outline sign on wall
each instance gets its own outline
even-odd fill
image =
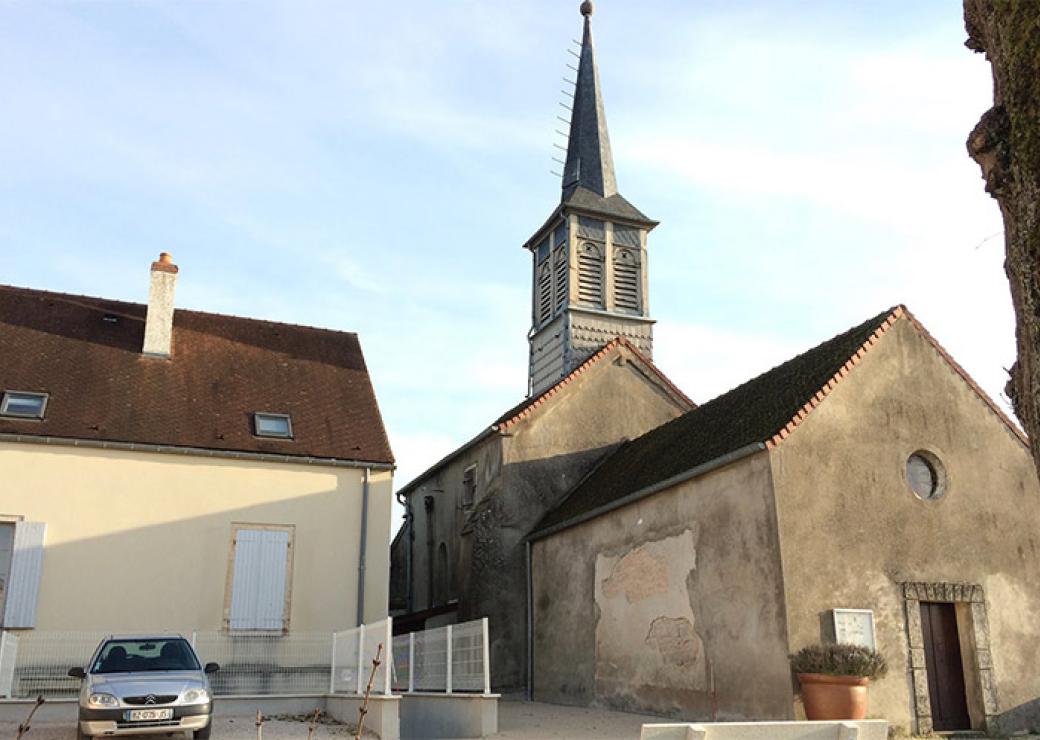
[[[832,609],[835,642],[856,645],[876,650],[876,638],[874,626],[874,619],[872,610],[858,609]]]

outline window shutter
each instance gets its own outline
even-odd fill
[[[639,267],[637,258],[631,249],[616,249],[614,259],[615,304],[618,309],[637,313],[640,311],[639,290]]]
[[[229,619],[229,629],[245,629],[280,630],[284,628],[287,566],[290,536],[288,531],[239,528],[236,532],[233,579]]]
[[[38,522],[18,522],[15,527],[13,550],[10,575],[7,588],[6,603],[3,621],[3,628],[30,628],[35,627],[39,586],[42,570],[44,536],[47,524]]]
[[[599,245],[589,242],[585,242],[580,246],[578,260],[579,277],[578,284],[578,297],[580,302],[602,308],[603,302],[603,259]]]
[[[538,288],[538,322],[540,324],[546,321],[550,318],[552,307],[552,272],[548,260],[539,267]]]
[[[555,283],[555,307],[557,312],[561,311],[567,303],[568,275],[567,249],[566,244],[562,244],[557,248],[554,259]]]

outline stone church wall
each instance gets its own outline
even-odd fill
[[[956,603],[971,721],[978,728],[1015,716],[1040,728],[1040,675],[1035,666],[1040,631],[1040,491],[1027,449],[905,318],[901,318],[809,417],[771,453],[778,505],[791,652],[819,640],[830,608],[873,609],[879,648],[890,662],[889,675],[870,688],[870,713],[908,731],[930,716],[919,613],[922,600]],[[945,469],[945,493],[936,500],[921,500],[911,491],[906,478],[906,458],[920,448],[933,453]]]
[[[569,704],[607,706],[625,710],[654,712],[699,720],[711,716],[711,686],[714,679],[721,720],[788,719],[792,711],[779,556],[768,457],[764,452],[533,543],[535,634],[534,699]]]

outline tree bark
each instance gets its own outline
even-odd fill
[[[963,0],[968,49],[984,53],[991,64],[994,84],[994,106],[984,114],[967,139],[968,154],[981,166],[986,191],[998,201],[1004,223],[1006,266],[1015,313],[1017,354],[1006,389],[1018,418],[1030,439],[1033,461],[1040,472],[1040,3],[1035,0]]]

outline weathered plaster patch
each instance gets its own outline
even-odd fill
[[[693,667],[700,655],[701,641],[694,631],[692,622],[684,618],[657,617],[651,624],[650,629],[644,641],[648,645],[656,649],[665,663],[683,668]]]
[[[595,639],[595,676],[597,698],[635,705],[651,703],[663,711],[678,710],[691,703],[691,694],[707,690],[707,667],[702,640],[698,634],[687,585],[688,576],[695,568],[696,537],[693,531],[686,529],[677,535],[650,542],[614,555],[598,554],[595,566],[595,603],[598,614]]]
[[[649,554],[645,547],[640,547],[624,556],[616,562],[609,577],[603,582],[603,592],[608,598],[612,598],[622,592],[629,604],[641,601],[654,595],[666,593],[669,586],[667,565],[662,559]]]

